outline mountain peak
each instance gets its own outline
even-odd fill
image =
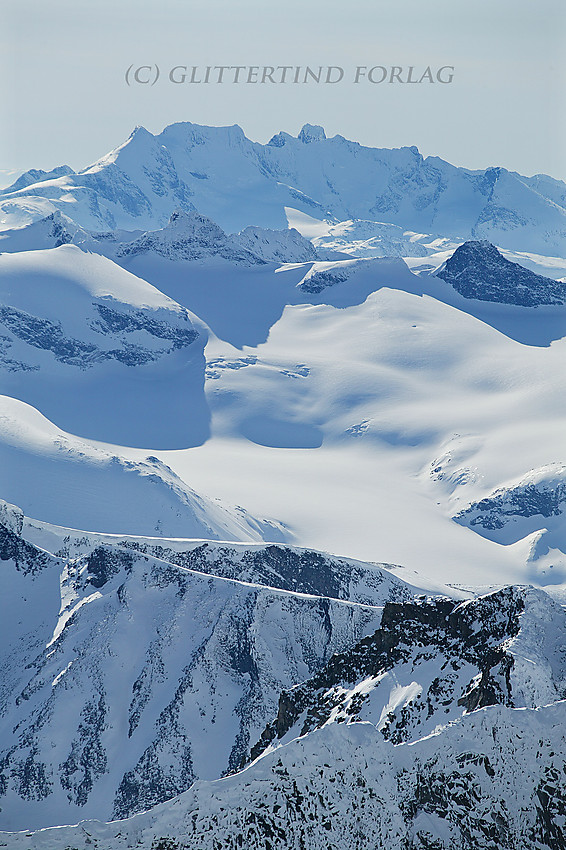
[[[61,165],[49,171],[38,169],[31,169],[23,173],[9,186],[1,190],[0,194],[7,194],[18,191],[31,185],[44,182],[76,173],[69,165]]]
[[[535,273],[516,263],[507,260],[492,243],[486,240],[469,240],[460,245],[442,267],[435,274],[452,285],[463,297],[485,301],[500,302],[525,307],[534,307],[545,304],[562,304],[566,302],[566,287],[561,283]]]
[[[298,136],[298,139],[305,144],[326,140],[326,134],[324,128],[319,125],[313,125],[306,123],[302,128]]]
[[[213,233],[219,237],[224,237],[225,233],[216,223],[206,216],[196,211],[187,211],[177,207],[171,215],[167,224],[165,230],[178,232],[182,231],[193,235],[205,228],[207,234]]]
[[[129,138],[132,139],[135,137],[141,137],[139,138],[149,137],[153,138],[153,135],[142,125],[136,125],[131,133]]]

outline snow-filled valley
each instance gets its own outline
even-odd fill
[[[124,144],[84,171],[30,172],[0,194],[0,631],[0,846],[27,848],[336,848],[559,848],[565,846],[566,550],[566,185],[547,176],[523,177],[500,168],[474,173],[410,149],[369,149],[306,124],[298,139],[281,132],[266,146],[249,141],[240,129],[177,124],[154,136],[139,127]]]

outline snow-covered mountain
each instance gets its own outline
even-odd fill
[[[550,583],[534,566],[527,539],[503,546],[469,531],[451,519],[462,509],[531,469],[559,462],[562,450],[565,307],[559,304],[530,307],[466,298],[440,277],[412,274],[401,259],[358,259],[281,264],[233,262],[211,255],[207,261],[176,259],[151,251],[113,261],[68,244],[54,249],[0,255],[0,273],[5,266],[4,301],[9,310],[25,311],[32,325],[24,340],[19,322],[7,328],[2,381],[4,418],[0,423],[0,451],[4,459],[3,495],[40,519],[103,531],[187,535],[184,496],[173,495],[187,489],[245,509],[254,522],[278,521],[295,542],[368,560],[377,557],[447,581],[458,561],[458,579],[462,584],[491,583],[494,572],[508,581]],[[156,457],[177,476],[177,484],[148,488],[160,498],[143,498],[145,476],[123,471],[147,468],[147,457]],[[70,357],[68,346],[75,340],[101,351],[105,360]],[[224,535],[217,523],[215,535],[253,539],[259,528],[247,522]],[[99,313],[109,307],[139,324],[102,323]],[[177,332],[198,334],[193,341],[171,351]],[[46,324],[66,344],[61,355],[51,336],[36,330]],[[459,438],[466,444],[465,457],[452,457]],[[65,310],[44,294],[48,291],[66,302]],[[58,499],[51,499],[49,480],[57,481]],[[277,529],[267,527],[259,536],[273,540]],[[398,534],[410,516],[412,535]],[[115,360],[127,351],[132,365]],[[79,486],[85,494],[81,501],[73,497]],[[160,505],[167,504],[165,517],[159,522]],[[123,499],[122,486],[136,491]]]
[[[315,729],[336,722],[370,722],[393,744],[414,742],[430,735],[472,711],[497,704],[520,708],[533,708],[564,699],[566,695],[566,612],[541,591],[517,587],[507,588],[477,599],[459,603],[443,598],[385,604],[380,629],[351,649],[333,656],[328,665],[319,671],[314,678],[280,695],[277,715],[252,750],[251,759],[255,758],[274,744],[302,736]]]
[[[141,254],[154,253],[172,260],[201,260],[212,257],[219,258],[230,262],[251,265],[262,262],[262,260],[229,238],[219,226],[206,217],[194,212],[188,213],[179,210],[172,214],[167,226],[161,230],[147,233],[118,249],[118,257],[133,257]]]
[[[1,630],[2,658],[0,746],[0,821],[5,829],[71,822],[85,816],[123,817],[185,791],[197,777],[213,779],[238,766],[276,708],[279,691],[315,672],[335,652],[348,648],[377,627],[385,601],[409,599],[417,591],[378,566],[337,559],[316,552],[280,547],[96,535],[25,521],[21,510],[2,503],[0,510],[0,554],[2,570]]]
[[[335,654],[313,679],[280,695],[277,718],[262,738],[261,752],[247,769],[215,782],[198,780],[189,791],[139,816],[105,825],[95,820],[56,830],[1,835],[8,846],[22,850],[46,850],[68,846],[81,850],[147,847],[172,849],[209,847],[244,848],[276,847],[357,850],[367,846],[477,850],[492,848],[560,848],[563,842],[566,789],[562,773],[566,752],[563,731],[565,717],[564,612],[543,594],[520,588],[504,588],[496,593],[463,603],[440,598],[386,603],[378,630],[344,652]]]
[[[469,527],[479,534],[500,544],[508,545],[523,541],[527,544],[527,563],[532,571],[531,580],[538,581],[542,578],[550,584],[560,585],[566,581],[566,468],[565,464],[558,463],[532,470],[519,480],[507,484],[459,511],[454,518],[458,522]]]
[[[249,226],[238,234],[228,235],[214,222],[199,213],[177,210],[172,215],[166,227],[160,230],[148,232],[118,248],[115,255],[118,260],[146,254],[159,255],[171,260],[200,261],[211,260],[224,260],[230,263],[252,266],[267,263],[292,263],[313,261],[317,259],[316,251],[312,244],[293,228],[278,231]]]
[[[57,210],[48,216],[23,226],[0,232],[0,252],[14,253],[53,248],[72,243],[89,252],[101,254],[119,262],[125,258],[148,254],[161,256],[174,261],[196,261],[219,260],[251,266],[265,264],[301,263],[318,260],[317,249],[294,228],[275,230],[252,226],[247,227],[238,234],[228,235],[210,219],[196,212],[173,211],[166,227],[142,233],[134,231],[89,232],[75,223],[67,216]]]
[[[0,395],[0,465],[2,472],[2,489],[6,498],[23,506],[28,514],[52,522],[85,529],[103,529],[108,532],[142,533],[221,540],[278,541],[293,536],[278,521],[256,518],[241,506],[231,506],[192,488],[157,456],[141,453],[133,460],[121,448],[97,444],[62,431],[33,407],[10,397]]]
[[[11,184],[0,191],[0,194],[10,194],[28,186],[39,182],[43,182],[76,173],[69,166],[63,165],[55,168],[47,172],[41,169],[30,169],[22,174]]]
[[[173,124],[156,136],[139,126],[123,144],[82,172],[56,177],[42,175],[40,181],[21,188],[5,190],[0,203],[3,227],[14,227],[45,216],[58,209],[89,230],[137,229],[152,230],[165,226],[174,209],[197,210],[231,233],[250,225],[280,229],[287,226],[286,208],[295,209],[321,220],[329,217],[335,221],[360,220],[399,225],[403,230],[457,239],[487,239],[502,247],[558,256],[564,254],[566,241],[565,184],[544,175],[528,178],[495,166],[482,172],[457,168],[436,157],[423,158],[415,147],[390,150],[364,147],[340,136],[327,139],[322,128],[306,126],[297,138],[281,132],[265,145],[249,141],[240,127],[206,127],[188,123]]]
[[[266,145],[252,143],[240,129],[176,124],[155,136],[139,127],[124,144],[85,170],[30,171],[0,194],[0,495],[0,829],[0,846],[30,850],[219,850],[223,849],[448,850],[561,850],[565,845],[566,559],[564,433],[566,414],[566,185],[542,174],[529,178],[497,168],[475,173],[411,149],[372,150],[307,124],[296,138],[281,132]]]
[[[0,231],[0,253],[13,253],[48,249],[71,243],[79,246],[84,250],[113,257],[118,248],[142,235],[142,231],[123,231],[117,230],[101,233],[92,233],[83,228],[58,209],[45,217],[12,229]]]

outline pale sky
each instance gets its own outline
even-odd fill
[[[252,0],[101,0],[0,0],[0,179],[1,184],[10,182],[6,174],[33,167],[48,169],[63,163],[81,169],[124,141],[137,123],[156,133],[169,123],[186,120],[210,125],[240,124],[250,139],[264,142],[281,129],[296,134],[305,122],[323,124],[328,135],[340,134],[367,145],[382,147],[416,145],[424,155],[438,155],[455,164],[477,169],[499,164],[527,175],[544,172],[566,180],[566,2],[560,0],[288,0],[276,3]],[[176,65],[197,66],[340,66],[345,78],[338,84],[248,84],[244,83],[172,84],[166,76]],[[453,83],[353,83],[356,66],[403,67],[402,79],[413,65],[413,78],[421,76],[427,67],[455,66]],[[162,75],[155,85],[125,85],[126,68],[157,64]]]

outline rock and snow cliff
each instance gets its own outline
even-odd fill
[[[563,305],[566,301],[566,288],[564,284],[533,272],[518,264],[507,260],[489,241],[467,241],[457,249],[436,274],[450,284],[465,298],[509,304],[526,307],[536,307],[540,305]]]
[[[334,652],[346,649],[377,627],[385,601],[407,599],[416,591],[380,567],[284,547],[101,536],[24,521],[20,510],[3,503],[0,515],[0,553],[3,585],[1,622],[3,655],[0,742],[0,791],[3,828],[21,828],[74,821],[85,816],[125,817],[185,791],[197,777],[215,779],[238,766],[275,710],[280,690],[315,672]],[[34,539],[53,549],[53,553],[25,538]]]
[[[80,719],[71,752],[58,768],[72,808],[87,810],[100,785],[110,788],[115,760],[125,762],[141,737],[156,736],[119,784],[113,811],[123,815],[189,785],[202,764],[206,773],[225,764],[228,738],[235,741],[228,762],[234,773],[218,781],[198,780],[186,792],[137,816],[117,822],[84,821],[77,826],[0,835],[1,842],[15,850],[115,850],[138,847],[180,850],[211,848],[330,848],[361,850],[367,846],[476,850],[503,848],[557,850],[564,845],[566,678],[564,612],[543,593],[524,588],[505,588],[469,602],[410,596],[375,571],[377,596],[386,602],[383,612],[314,596],[299,596],[239,582],[223,582],[158,561],[123,543],[113,548],[99,545],[81,558],[68,560],[61,585],[64,605],[44,661],[40,646],[31,673],[13,685],[30,706],[13,734],[18,743],[4,757],[5,794],[28,796],[27,811],[64,802],[42,758],[58,711],[67,713],[67,740],[71,714]],[[118,626],[121,610],[137,623],[138,580],[166,620],[148,649],[139,639],[124,669],[124,651],[115,653],[107,628]],[[21,581],[58,571],[64,562],[31,547],[4,527],[3,556],[16,560]],[[276,719],[252,750],[253,762],[242,771],[238,766],[281,682],[307,668],[318,670],[311,679],[280,694]],[[199,612],[188,633],[207,632],[195,657],[175,660],[178,632],[197,601]],[[139,672],[133,684],[128,719],[115,696]],[[46,751],[51,759],[62,758],[65,745],[59,735]],[[24,756],[18,786],[10,785],[9,767]],[[321,572],[352,567],[319,561]],[[101,666],[97,646],[104,634],[107,646]],[[119,752],[108,742],[121,731],[123,742]],[[77,637],[89,641],[89,665]],[[231,726],[225,713],[236,704]],[[360,630],[370,634],[356,643]],[[179,669],[178,685],[170,670]],[[120,666],[119,678],[108,671]]]

